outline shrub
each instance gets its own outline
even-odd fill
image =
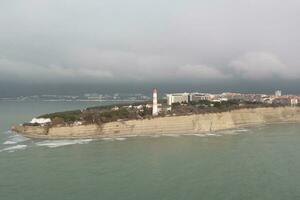
[[[53,122],[53,119],[58,118],[64,119],[62,120],[67,123],[71,123],[75,121],[80,119],[81,113],[81,111],[79,110],[75,110],[73,111],[59,112],[48,114],[44,114],[46,115],[39,116],[39,118],[50,118]]]

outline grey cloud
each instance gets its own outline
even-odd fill
[[[99,78],[103,78],[107,80],[113,78],[111,73],[108,71],[94,70],[87,68],[66,68],[56,65],[42,66],[24,62],[7,60],[8,59],[0,59],[0,67],[1,81],[6,80],[8,81],[12,78],[18,82],[23,81],[45,82],[50,83],[54,81],[63,81],[82,80],[87,79],[87,80]]]
[[[181,77],[192,78],[197,79],[201,81],[206,80],[206,81],[211,80],[226,80],[230,78],[232,78],[230,74],[227,74],[214,67],[203,65],[187,65],[179,67],[176,73],[177,77]]]
[[[98,1],[94,0],[86,2],[79,0],[45,0],[41,1],[29,0],[27,1],[1,1],[0,6],[0,79],[55,83],[76,81],[123,82],[137,81],[142,82],[207,81],[211,80],[220,81],[233,81],[241,79],[251,81],[270,79],[299,80],[300,76],[298,53],[299,52],[300,18],[298,17],[300,2],[291,0],[282,1],[278,0],[224,0],[216,1],[200,0],[175,1],[159,0],[148,1],[132,0],[127,1],[109,0]]]
[[[230,62],[230,66],[236,75],[246,79],[255,80],[259,80],[275,78],[290,79],[295,79],[300,78],[300,69],[295,69],[282,62],[278,57],[273,54],[266,52],[250,52]]]

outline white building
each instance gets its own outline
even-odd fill
[[[119,109],[119,107],[117,106],[115,106],[110,110],[114,111],[118,111]]]
[[[220,97],[221,98],[216,98],[211,101],[213,102],[223,102],[228,101],[228,98]]]
[[[188,103],[189,101],[189,93],[174,93],[172,94],[167,94],[167,103],[168,105],[172,105],[174,103],[184,103],[184,102]]]
[[[29,122],[32,124],[44,124],[51,123],[51,119],[49,118],[34,118]]]
[[[144,106],[143,108],[143,105],[137,105],[139,106],[134,106],[135,108],[139,110],[143,110]]]
[[[276,90],[275,92],[275,96],[278,97],[282,96],[282,91],[280,90]]]
[[[298,99],[293,98],[293,100],[292,98],[290,104],[291,102],[291,106],[297,106],[298,104]]]
[[[209,94],[199,93],[192,93],[188,96],[190,96],[189,100],[192,101],[209,100],[210,98]]]

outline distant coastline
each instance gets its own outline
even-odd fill
[[[269,123],[296,122],[300,122],[300,107],[281,106],[281,107],[242,108],[234,110],[215,113],[192,114],[188,115],[157,117],[149,119],[123,120],[115,121],[102,124],[64,125],[50,127],[46,126],[40,126],[18,125],[12,127],[12,130],[28,137],[37,138],[57,139],[64,138],[90,138],[113,137],[136,135],[138,136],[170,134],[194,134],[218,131],[229,129],[233,129],[244,126]]]

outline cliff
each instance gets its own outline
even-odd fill
[[[15,131],[30,137],[41,138],[89,138],[134,135],[149,135],[170,134],[174,133],[183,134],[200,133],[212,131],[217,131],[236,128],[242,126],[266,123],[291,122],[300,122],[300,107],[278,107],[274,108],[265,108],[245,109],[235,110],[228,112],[203,114],[180,116],[159,117],[151,119],[134,120],[107,123],[100,125],[93,124],[88,125],[53,127],[29,126],[15,126],[11,129]]]

